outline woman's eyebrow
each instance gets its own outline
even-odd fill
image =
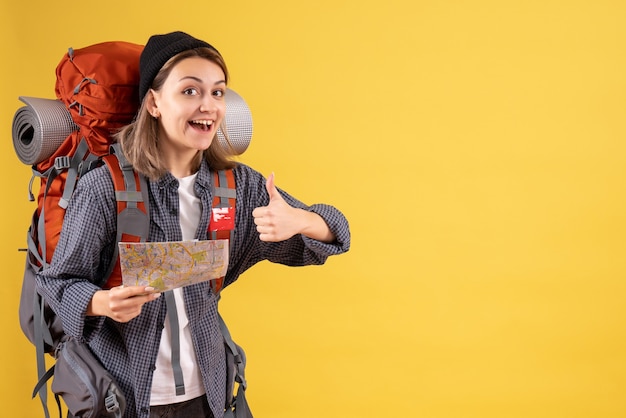
[[[187,79],[191,79],[196,81],[200,83],[203,83],[203,80],[197,77],[193,76],[184,76],[178,81],[180,82]],[[227,82],[224,80],[219,80],[214,83],[214,85],[222,84],[224,84]]]

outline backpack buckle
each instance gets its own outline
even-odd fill
[[[61,156],[55,158],[54,166],[56,170],[62,171],[60,170],[66,169],[70,167],[70,158],[67,156]]]
[[[114,392],[110,395],[105,398],[105,407],[107,411],[107,412],[112,413],[118,411],[120,408],[117,398],[117,397]]]
[[[79,163],[79,165],[77,171],[78,171],[78,175],[81,176],[95,168],[99,166],[100,162],[99,160],[84,160]]]
[[[58,359],[61,351],[63,348],[66,342],[62,341],[61,342],[57,344],[58,345],[54,348],[53,357],[56,359]]]

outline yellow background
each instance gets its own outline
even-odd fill
[[[2,190],[2,327],[0,397],[3,416],[42,417],[39,402],[29,398],[35,378],[34,350],[20,332],[17,317],[25,235],[34,205],[26,200],[30,169],[18,161],[11,143],[11,123],[20,95],[54,98],[54,68],[67,49],[113,39],[144,43],[151,34],[181,29],[214,44],[225,57],[232,74],[231,87],[246,99],[254,116],[254,138],[242,160],[265,174],[276,172],[276,184],[308,203],[334,203],[351,220],[352,250],[320,267],[296,269],[264,263],[253,268],[225,293],[222,308],[235,338],[248,352],[249,399],[256,417],[559,417],[626,417],[626,309],[624,302],[626,263],[626,2],[615,0],[479,0],[473,1],[373,0],[267,1],[111,1],[98,3],[2,0],[0,103]]]

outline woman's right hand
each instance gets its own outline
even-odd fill
[[[106,316],[118,322],[128,322],[139,315],[144,304],[160,297],[161,293],[156,293],[154,288],[146,286],[120,286],[105,290],[96,291],[87,309],[87,316]]]

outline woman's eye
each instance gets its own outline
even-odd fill
[[[224,92],[223,90],[217,90],[213,92],[213,95],[217,97],[223,97],[225,93]]]
[[[195,88],[188,88],[184,90],[183,89],[183,94],[188,95],[197,95],[198,93],[197,89]]]

